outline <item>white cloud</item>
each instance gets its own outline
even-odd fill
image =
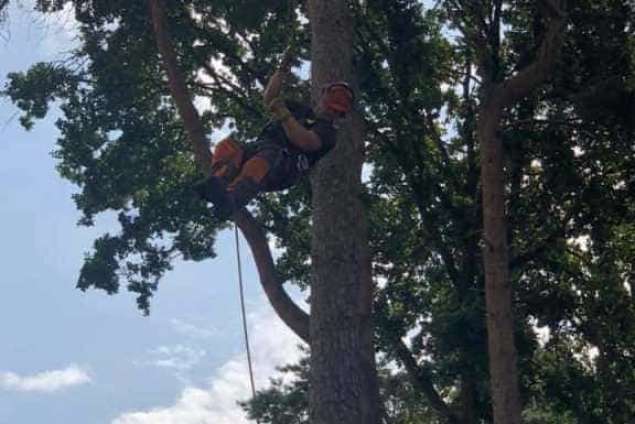
[[[143,360],[133,361],[137,366],[151,366],[161,368],[170,372],[176,378],[184,384],[190,384],[190,373],[194,367],[198,365],[207,355],[206,350],[194,346],[190,346],[182,344],[175,344],[177,345],[162,346],[149,350]]]
[[[245,353],[232,358],[217,370],[206,388],[191,387],[185,388],[173,405],[165,407],[157,407],[150,410],[124,413],[113,421],[112,424],[248,424],[244,412],[236,403],[250,398],[249,380]],[[297,361],[301,355],[297,346],[300,340],[288,330],[271,309],[267,309],[250,315],[249,324],[256,383],[260,389],[268,385],[268,377],[275,375],[275,367]]]
[[[206,355],[206,351],[202,349],[198,349],[180,344],[179,345],[169,346],[162,346],[152,350],[150,353],[154,358],[148,363],[158,367],[173,369],[179,371],[185,371],[190,369],[200,362],[201,359]]]
[[[0,389],[11,391],[30,392],[55,392],[70,387],[89,383],[91,379],[87,372],[83,369],[73,364],[64,369],[47,371],[29,376],[21,376],[12,372],[6,372],[0,373]]]
[[[180,319],[174,318],[170,320],[171,327],[177,332],[190,338],[195,339],[209,339],[219,334],[218,330],[215,327],[198,325],[191,322]]]

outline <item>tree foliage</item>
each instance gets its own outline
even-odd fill
[[[381,354],[401,368],[383,379],[386,411],[397,410],[390,423],[448,422],[472,423],[492,421],[485,320],[482,223],[479,149],[475,134],[481,82],[475,70],[480,59],[474,47],[484,23],[492,23],[494,2],[439,1],[433,9],[415,0],[350,2],[355,15],[355,67],[360,90],[357,107],[365,119],[368,175],[364,196],[369,218],[374,277],[378,284],[375,301],[376,336]],[[635,251],[635,155],[633,134],[635,118],[635,12],[626,0],[568,1],[563,50],[545,84],[507,111],[500,132],[504,147],[511,278],[514,289],[515,329],[525,421],[532,423],[626,423],[635,415],[635,303],[633,299]],[[143,2],[105,1],[73,1],[81,32],[81,43],[67,62],[38,64],[24,72],[11,74],[4,91],[22,111],[21,123],[27,128],[45,116],[53,102],[61,107],[60,134],[54,153],[61,176],[81,188],[74,200],[82,214],[81,225],[92,225],[95,216],[108,211],[118,214],[120,232],[99,237],[80,272],[78,287],[118,292],[121,283],[137,294],[140,307],[147,312],[151,296],[176,257],[199,261],[214,256],[215,235],[223,226],[212,220],[188,189],[198,177],[191,154],[183,148],[185,135],[169,97]],[[258,93],[290,38],[297,40],[297,67],[309,58],[303,6],[270,1],[180,1],[168,10],[172,36],[189,85],[201,103],[212,100],[202,117],[208,131],[227,126],[243,141],[255,138],[265,119]],[[286,192],[263,196],[256,205],[257,219],[284,252],[276,265],[282,278],[309,287],[311,194],[307,181]],[[500,47],[492,57],[500,80],[513,75],[534,59],[546,26],[536,2],[503,1]],[[302,367],[285,370],[300,373],[300,383],[276,383],[249,407],[264,422],[301,422],[306,406]],[[309,98],[308,82],[296,76],[290,83],[289,95]],[[38,9],[45,13],[61,9],[67,1],[38,1]],[[407,388],[395,382],[407,378]]]

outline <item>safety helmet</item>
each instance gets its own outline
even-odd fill
[[[340,86],[345,88],[350,92],[353,102],[355,99],[355,93],[350,84],[345,81],[337,81],[333,82],[327,83],[322,86],[322,93],[324,93],[330,89],[336,86]]]
[[[350,96],[350,98],[344,95],[336,95],[325,98],[325,104],[328,108],[340,113],[345,114],[350,111],[355,98],[354,91],[346,81],[338,81],[329,83],[322,86],[322,97],[328,94],[330,90],[336,87],[341,87],[345,88]]]

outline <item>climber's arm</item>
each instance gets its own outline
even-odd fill
[[[293,116],[289,116],[289,117],[281,121],[281,123],[288,138],[291,143],[303,151],[307,152],[318,151],[322,146],[321,138],[314,132],[301,125]]]
[[[263,94],[263,101],[266,106],[275,98],[279,95],[282,85],[284,76],[280,70],[277,70],[270,78],[266,87]]]
[[[289,140],[293,145],[306,152],[317,151],[322,147],[321,139],[316,133],[306,128],[296,120],[285,104],[284,100],[278,97],[273,99],[267,106],[273,118],[280,122]]]
[[[263,100],[265,105],[269,105],[275,98],[279,96],[285,78],[290,71],[291,63],[291,50],[287,49],[283,55],[283,57],[279,67],[270,78],[263,93]]]

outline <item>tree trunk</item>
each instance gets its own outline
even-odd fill
[[[363,157],[362,120],[352,115],[342,125],[338,135],[338,144],[333,154],[321,161],[312,178],[314,212],[312,250],[312,312],[310,320],[288,297],[277,280],[266,240],[252,217],[244,210],[233,216],[249,241],[255,257],[263,286],[274,308],[289,327],[311,344],[311,380],[310,411],[313,424],[380,424],[380,404],[374,353],[371,314],[373,295],[366,222],[360,197]],[[319,87],[327,81],[352,79],[352,18],[345,0],[309,1],[312,30],[312,77],[314,100],[319,96]],[[211,158],[202,126],[181,72],[167,31],[160,0],[148,0],[158,47],[168,74],[170,90],[182,118],[200,168],[208,173]]]
[[[339,125],[337,148],[319,163],[312,176],[313,200],[312,273],[310,336],[311,342],[310,411],[312,424],[378,424],[380,420],[380,406],[373,343],[373,329],[371,320],[372,284],[366,222],[361,197],[361,171],[363,160],[362,126],[359,117],[353,114]],[[345,0],[309,0],[309,10],[312,32],[312,76],[313,98],[317,100],[321,85],[330,81],[352,79],[352,17]]]
[[[494,407],[494,423],[499,424],[520,424],[520,416],[521,406],[518,387],[517,356],[514,339],[511,286],[509,278],[509,264],[507,240],[507,226],[505,210],[505,176],[503,168],[503,151],[501,141],[497,134],[500,123],[502,108],[487,99],[481,110],[477,128],[481,151],[481,174],[483,198],[484,254],[485,282],[487,317],[488,344],[491,390]]]
[[[514,325],[507,236],[507,220],[505,206],[505,189],[504,152],[499,133],[502,118],[505,110],[540,86],[548,76],[562,46],[562,30],[566,17],[562,7],[563,0],[540,0],[536,3],[542,13],[547,25],[534,60],[510,78],[498,82],[498,70],[489,60],[481,60],[480,71],[483,81],[481,88],[481,103],[478,114],[477,131],[480,147],[483,221],[485,287],[487,315],[488,347],[491,391],[495,424],[521,424],[522,406],[519,391],[517,363],[517,354],[514,341]],[[498,27],[502,9],[502,2],[497,2],[495,25]],[[480,58],[489,57],[484,44],[481,48]],[[498,56],[499,43],[495,42],[490,48]]]
[[[477,420],[475,402],[476,391],[475,382],[472,375],[464,376],[461,381],[460,394],[459,393],[460,398],[461,418],[461,424],[476,424]]]

